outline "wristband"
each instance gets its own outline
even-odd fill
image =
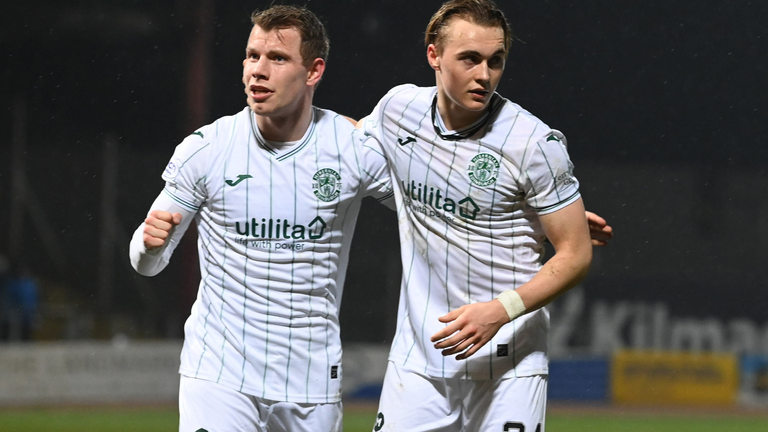
[[[497,298],[501,302],[505,309],[509,317],[510,322],[524,313],[526,309],[524,304],[519,294],[514,290],[509,290],[501,293]]]

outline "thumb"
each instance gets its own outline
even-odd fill
[[[173,225],[178,225],[180,224],[182,220],[182,216],[181,214],[177,212],[172,214],[172,221]]]

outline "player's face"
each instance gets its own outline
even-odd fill
[[[243,81],[248,104],[256,114],[271,117],[289,115],[294,115],[303,107],[302,102],[309,98],[310,104],[313,86],[322,74],[322,69],[318,74],[315,66],[323,60],[317,59],[311,67],[304,66],[300,51],[301,37],[296,28],[275,29],[268,32],[255,25],[250,34],[246,50],[246,57],[243,63]]]
[[[446,105],[440,108],[449,110],[444,115],[476,113],[478,116],[487,106],[500,81],[505,66],[504,33],[500,27],[484,27],[458,18],[450,21],[445,29],[445,37],[441,53],[433,44],[428,47],[428,59],[431,66],[435,69],[438,89]]]

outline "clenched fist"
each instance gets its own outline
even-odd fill
[[[144,245],[147,250],[152,250],[164,246],[174,227],[181,223],[182,217],[180,213],[172,213],[165,211],[153,210],[145,220],[143,239]]]

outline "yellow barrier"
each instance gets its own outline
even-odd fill
[[[676,352],[626,351],[617,351],[613,358],[611,376],[613,401],[621,404],[708,405],[729,405],[735,402],[739,385],[738,361],[735,355],[720,353],[703,353],[699,354]]]

